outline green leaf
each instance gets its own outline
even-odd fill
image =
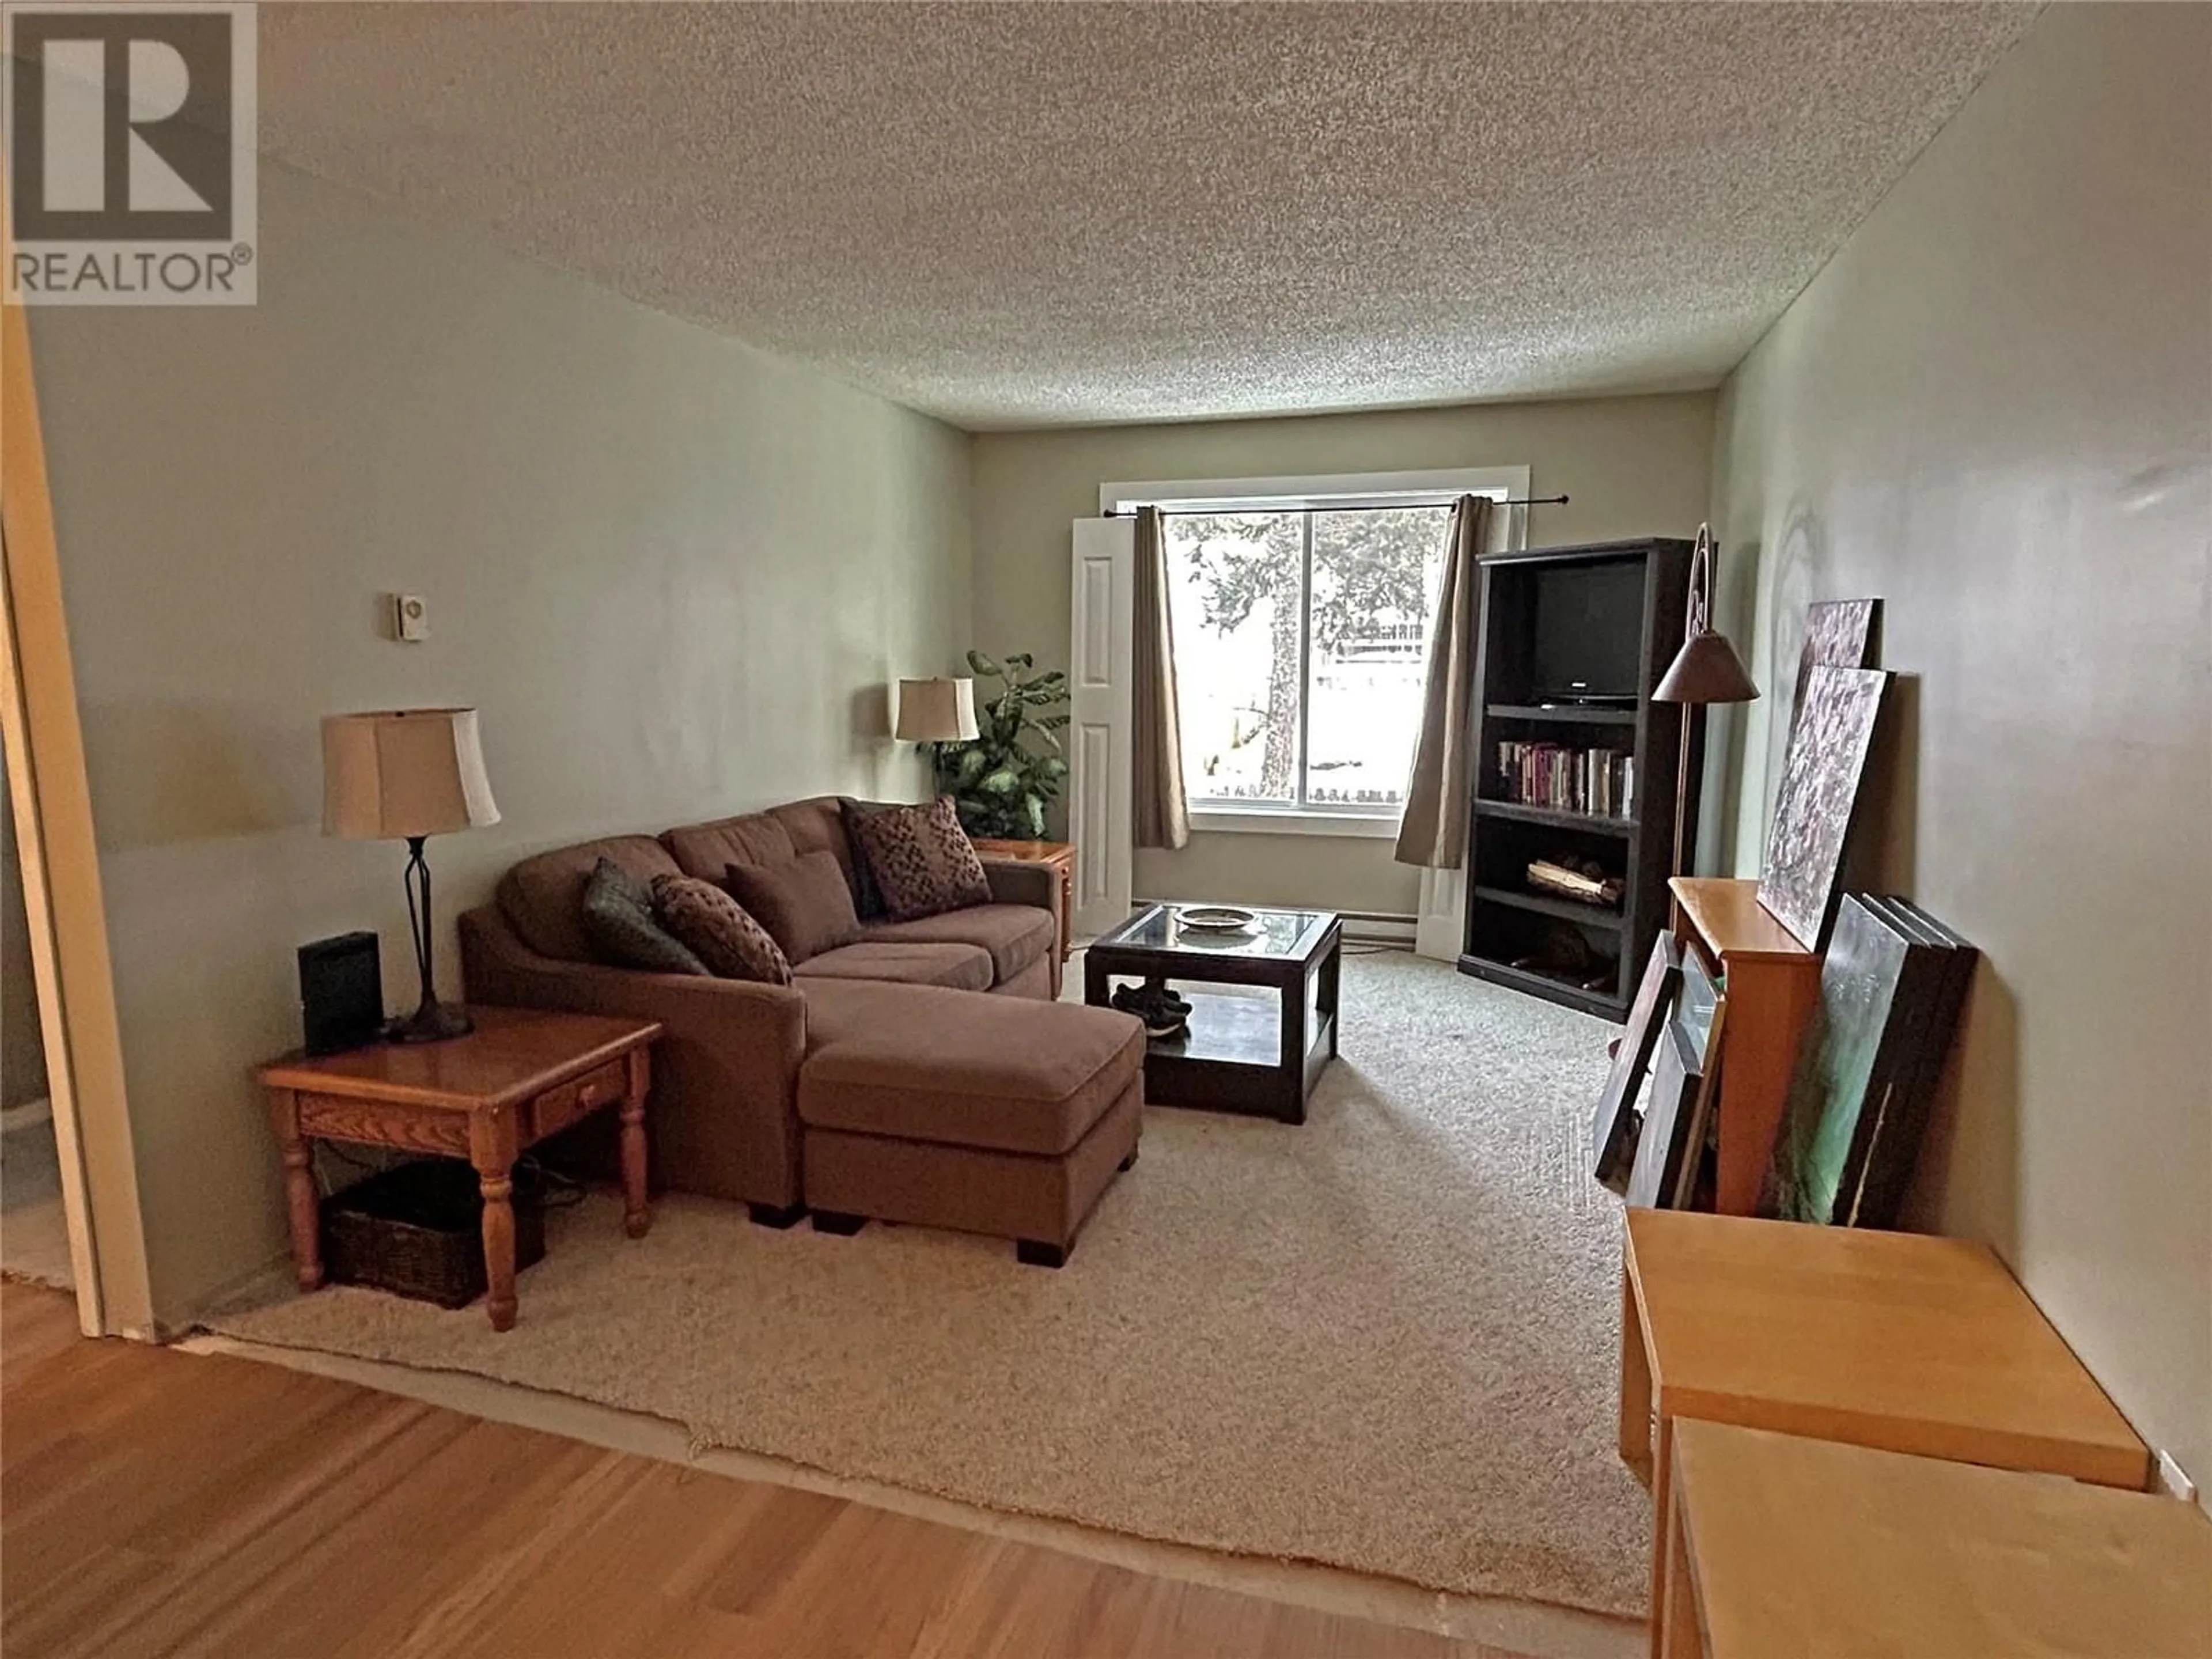
[[[1039,763],[1039,771],[1042,776],[1055,781],[1066,776],[1069,771],[1069,763],[1059,756],[1045,757]]]
[[[975,673],[994,678],[1004,678],[1004,670],[1000,665],[979,650],[970,649],[965,655],[969,665]]]
[[[1072,723],[1072,714],[1064,712],[1042,717],[1032,722],[1037,729],[1049,732],[1063,729]]]
[[[975,787],[983,793],[995,795],[1009,795],[1019,787],[1021,781],[1018,772],[1012,766],[1002,764],[980,779]]]

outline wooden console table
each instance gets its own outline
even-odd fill
[[[1674,1437],[1674,1514],[1662,1659],[1811,1659],[1814,1655],[1879,1654],[2087,1659],[2212,1654],[2212,1523],[2191,1504],[2067,1480],[1685,1419]]]
[[[1056,872],[1059,881],[1059,927],[1060,959],[1064,965],[1072,954],[1076,847],[1072,843],[1054,842],[982,839],[974,842],[979,854],[986,858],[1047,865]]]
[[[1781,1122],[1798,1049],[1820,991],[1820,959],[1758,902],[1754,880],[1678,877],[1668,882],[1675,914],[1674,933],[1686,951],[1696,951],[1707,971],[1725,978],[1729,1008],[1721,1035],[1718,1060],[1717,1211],[1745,1217],[1756,1213]]]
[[[1676,1419],[1704,1419],[2139,1490],[2150,1482],[2151,1454],[1989,1246],[1967,1240],[1634,1207],[1626,1212],[1619,1440],[1620,1455],[1651,1487],[1655,1498],[1652,1613],[1655,1652],[1668,1626],[1666,1565],[1674,1509],[1669,1487]],[[1817,1492],[1806,1498],[1816,1519],[1832,1512]]]
[[[662,1033],[659,1024],[636,1019],[477,1006],[468,1010],[477,1029],[465,1036],[419,1044],[378,1043],[326,1056],[290,1055],[259,1068],[285,1170],[290,1233],[299,1286],[311,1291],[323,1285],[319,1196],[313,1175],[313,1142],[330,1139],[467,1158],[477,1172],[483,1200],[482,1235],[488,1281],[487,1308],[495,1331],[511,1328],[516,1314],[512,1166],[522,1151],[603,1106],[619,1103],[626,1231],[635,1239],[648,1230],[645,1117],[651,1043]]]

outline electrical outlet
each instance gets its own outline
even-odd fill
[[[392,630],[395,639],[408,642],[420,642],[429,638],[429,627],[427,617],[427,604],[421,596],[408,594],[395,594],[391,597]]]
[[[2199,1494],[2197,1485],[2170,1452],[2160,1449],[2156,1453],[2156,1477],[2160,1487],[2171,1495],[2187,1502],[2196,1502]]]

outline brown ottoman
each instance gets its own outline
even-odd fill
[[[805,1199],[819,1231],[852,1233],[871,1218],[1013,1237],[1024,1263],[1059,1267],[1114,1175],[1134,1163],[1141,1125],[1145,1037],[1138,1021],[1116,1011],[921,988],[886,986],[867,998],[811,1012],[808,1053],[799,1069],[795,1103],[802,1127],[801,1173]]]

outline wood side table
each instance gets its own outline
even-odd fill
[[[1717,1210],[1723,1214],[1750,1216],[1757,1212],[1782,1118],[1799,1047],[1820,993],[1821,957],[1800,942],[1758,902],[1755,880],[1674,877],[1669,883],[1675,915],[1674,933],[1686,951],[1696,951],[1709,971],[1725,979],[1729,1006],[1718,1056]]]
[[[1666,1565],[1672,1524],[1671,1446],[1677,1419],[1697,1419],[2139,1490],[2150,1480],[2150,1452],[1991,1249],[1975,1241],[1635,1207],[1626,1212],[1619,1439],[1620,1455],[1651,1487],[1655,1501],[1651,1626],[1655,1654],[1668,1627]]]
[[[313,1142],[323,1139],[467,1158],[477,1172],[483,1200],[482,1234],[488,1280],[487,1309],[495,1331],[511,1328],[516,1315],[512,1167],[520,1152],[602,1107],[618,1103],[626,1231],[635,1239],[648,1230],[645,1117],[652,1044],[662,1032],[659,1024],[635,1019],[478,1006],[469,1010],[477,1029],[465,1036],[422,1044],[378,1044],[325,1056],[289,1055],[259,1068],[285,1169],[290,1232],[298,1284],[306,1291],[322,1285],[319,1198],[313,1174]]]
[[[2212,1654],[2212,1523],[2190,1503],[2062,1480],[1686,1419],[1677,1425],[1664,1659],[1812,1659],[1814,1655],[2041,1656],[2045,1659]]]
[[[1076,847],[1070,842],[983,839],[974,842],[978,853],[987,858],[1044,864],[1057,871],[1060,883],[1060,951],[1063,965],[1069,960],[1073,949],[1073,896],[1075,875]]]

